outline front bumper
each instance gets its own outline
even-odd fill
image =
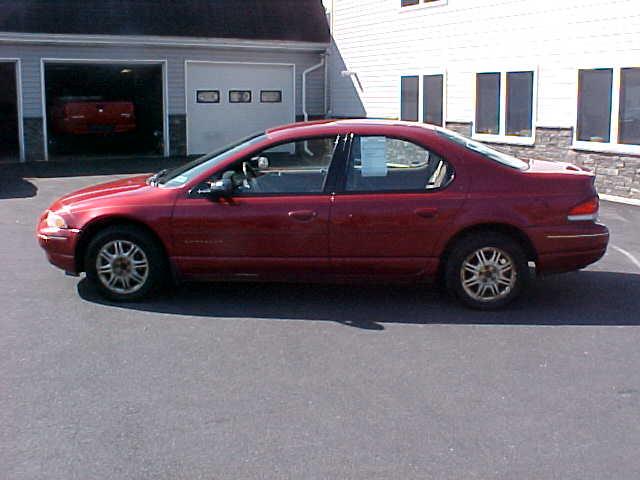
[[[599,260],[605,254],[609,241],[609,231],[606,226],[587,222],[579,222],[574,225],[567,225],[555,227],[543,227],[532,229],[530,237],[538,253],[536,265],[538,274],[562,273],[581,269]]]
[[[80,231],[76,229],[63,229],[51,228],[41,224],[37,231],[37,236],[39,244],[43,248],[50,263],[57,267],[62,269],[67,273],[71,275],[76,275],[79,273],[76,265],[75,256],[76,247]]]

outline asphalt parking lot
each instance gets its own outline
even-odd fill
[[[640,207],[603,202],[601,219],[612,229],[611,246],[605,258],[585,271],[536,280],[525,299],[499,313],[469,312],[432,291],[417,287],[285,285],[185,285],[169,297],[132,305],[114,305],[99,299],[84,280],[66,277],[46,261],[33,236],[37,216],[59,195],[86,185],[110,179],[113,175],[54,176],[44,173],[34,178],[4,175],[0,170],[0,241],[0,479],[428,479],[631,479],[640,477],[640,367]]]

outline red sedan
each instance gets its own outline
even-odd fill
[[[268,130],[175,169],[86,188],[58,199],[41,217],[36,233],[51,263],[74,275],[84,272],[102,294],[116,300],[138,300],[175,280],[334,281],[443,281],[449,291],[468,306],[483,309],[498,308],[515,299],[526,287],[532,261],[539,275],[581,269],[603,257],[610,237],[607,228],[597,222],[599,204],[592,174],[570,164],[534,160],[522,161],[444,129],[412,123],[368,120],[345,120],[300,123]]]
[[[61,97],[52,107],[51,129],[55,134],[69,135],[120,134],[133,132],[137,129],[134,105],[131,101],[106,101],[91,97]]]

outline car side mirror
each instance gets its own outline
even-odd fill
[[[223,178],[213,182],[206,186],[200,186],[197,190],[198,195],[206,196],[214,199],[219,198],[231,197],[234,189],[232,180],[228,178]]]

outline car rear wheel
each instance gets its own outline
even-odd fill
[[[125,226],[114,226],[99,232],[89,245],[85,262],[85,267],[88,279],[92,282],[103,296],[117,301],[130,301],[142,299],[160,287],[165,270],[165,263],[162,252],[154,239],[144,231],[133,227]]]
[[[448,291],[468,307],[481,310],[489,310],[501,308],[512,302],[521,294],[527,283],[529,275],[527,259],[522,248],[518,242],[502,234],[487,232],[481,232],[462,239],[453,248],[446,265],[446,281]]]

